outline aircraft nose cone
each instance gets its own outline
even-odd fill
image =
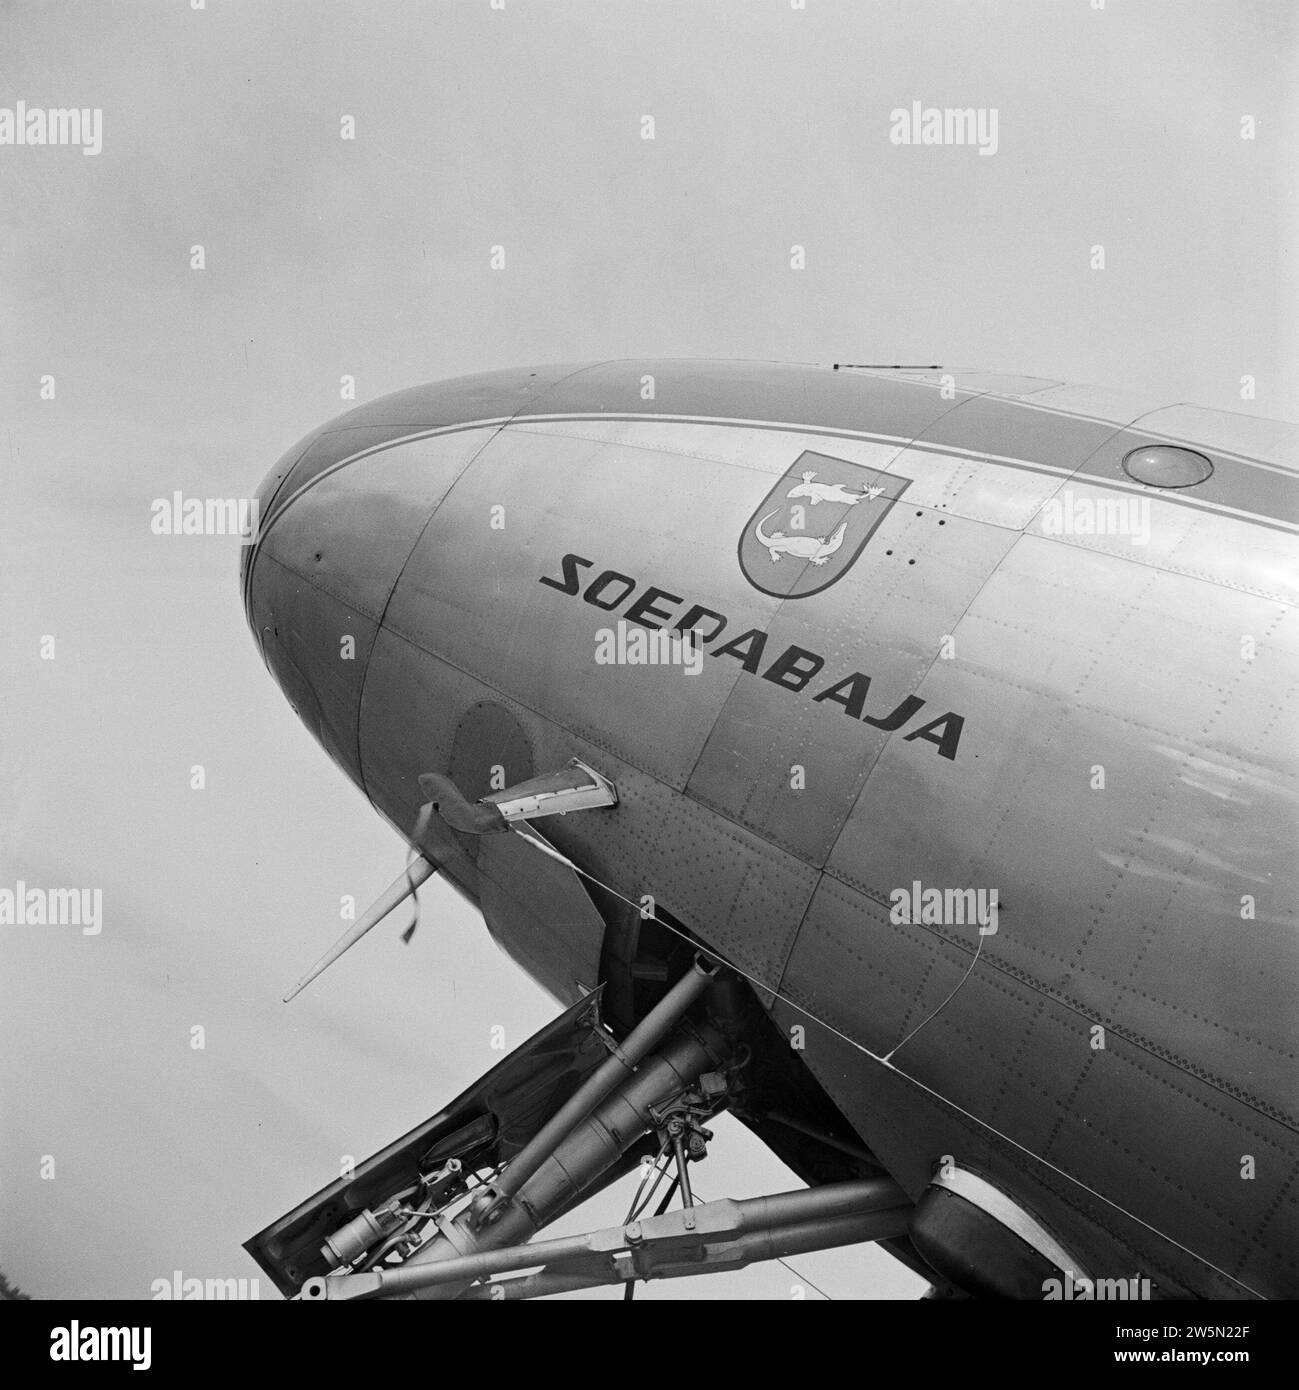
[[[261,540],[262,529],[270,518],[272,507],[282,484],[303,452],[304,446],[301,442],[279,460],[266,475],[254,495],[255,534],[251,542],[243,546],[240,567],[240,588],[246,616],[251,626],[252,618],[250,607],[250,581],[253,569],[253,560]],[[258,631],[254,625],[253,630],[255,637]]]
[[[381,398],[333,420],[289,450],[268,473],[257,492],[257,537],[241,557],[241,586],[248,622],[263,658],[300,717],[325,748],[365,788],[361,765],[361,692],[386,609],[408,559],[433,511],[505,422],[579,367],[559,366],[479,374],[416,387]]]
[[[407,556],[440,497],[421,479],[420,444],[391,441],[392,431],[384,431],[377,448],[371,430],[324,431],[291,451],[270,471],[258,491],[258,537],[242,557],[241,578],[247,620],[265,662],[298,715],[330,755],[363,786],[359,740],[360,700],[368,663],[384,610]]]
[[[357,721],[361,686],[383,596],[383,584],[373,565],[359,569],[352,562],[344,515],[333,515],[307,492],[266,515],[277,484],[273,470],[259,491],[261,530],[255,545],[247,547],[241,568],[247,620],[267,666],[297,714],[330,755],[360,781]]]

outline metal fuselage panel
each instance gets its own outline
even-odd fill
[[[1294,1296],[1296,920],[1290,867],[1296,839],[1299,503],[1283,425],[1233,448],[1232,417],[1111,405],[1049,383],[1018,398],[942,390],[933,382],[748,364],[619,363],[503,375],[506,403],[493,409],[492,376],[452,385],[456,408],[404,392],[400,419],[378,402],[347,418],[371,450],[352,462],[342,429],[317,435],[310,475],[283,475],[249,583],[250,619],[270,665],[326,748],[403,834],[418,815],[418,774],[493,755],[462,733],[485,705],[498,708],[538,770],[581,756],[618,784],[618,809],[547,823],[558,847],[629,901],[650,895],[750,977],[823,1086],[913,1197],[945,1154],[990,1173],[1040,1215],[1099,1274],[1149,1277],[1171,1293]],[[1195,422],[1215,476],[1185,496],[1135,485],[1120,469],[1128,449],[1185,433]],[[897,921],[896,893],[913,887],[997,890],[997,931],[948,920]],[[597,660],[629,632],[698,627],[702,670]],[[545,984],[567,1000],[595,984],[595,955],[557,938]],[[1145,504],[1146,539],[1073,524],[1115,497]],[[363,653],[341,672],[338,639],[355,628]],[[448,863],[462,889],[481,897],[476,866]],[[534,937],[515,956],[547,954]]]

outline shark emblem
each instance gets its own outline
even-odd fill
[[[786,493],[787,500],[806,496],[814,507],[822,501],[837,501],[852,505],[864,500],[870,500],[882,494],[885,489],[881,486],[868,488],[861,492],[856,493],[850,492],[841,484],[827,484],[813,482],[817,475],[815,471],[806,471],[802,473],[802,483]]]

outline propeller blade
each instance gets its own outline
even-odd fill
[[[283,998],[286,1004],[406,899],[424,882],[436,872],[436,865],[419,855],[375,901],[363,915],[339,940],[299,981]]]

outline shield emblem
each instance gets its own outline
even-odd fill
[[[805,450],[770,491],[745,525],[739,544],[739,564],[747,580],[763,593],[782,598],[805,598],[826,589],[850,569],[886,515],[912,479]]]

